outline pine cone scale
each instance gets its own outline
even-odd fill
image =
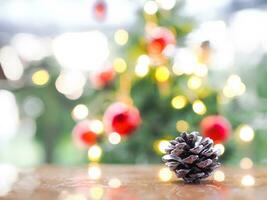
[[[177,178],[183,178],[185,182],[191,183],[195,182],[199,182],[200,179],[206,178],[211,174],[213,170],[219,167],[220,165],[218,161],[218,152],[214,150],[213,145],[213,141],[209,138],[203,138],[199,136],[197,132],[187,133],[183,132],[181,136],[174,139],[174,140],[170,141],[170,145],[166,148],[166,155],[163,156],[162,159],[169,168],[176,173]]]

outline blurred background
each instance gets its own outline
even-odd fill
[[[220,149],[222,162],[248,169],[255,165],[266,165],[267,159],[267,115],[266,56],[267,50],[266,1],[262,0],[150,0],[146,1],[142,0],[78,0],[74,1],[66,0],[0,0],[0,162],[12,164],[21,167],[32,167],[47,163],[66,165],[78,165],[90,162],[109,163],[160,163],[167,141],[176,137],[183,131],[199,131],[203,135],[214,139],[216,148]]]

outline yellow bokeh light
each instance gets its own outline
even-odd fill
[[[157,144],[157,150],[161,153],[163,154],[167,152],[164,150],[168,147],[169,143],[167,140],[161,140],[156,142]]]
[[[112,188],[119,188],[121,186],[121,182],[120,179],[117,178],[113,178],[109,180],[108,185]]]
[[[82,104],[78,104],[80,105],[76,105],[72,111],[72,118],[75,120],[82,120],[86,118],[88,116],[89,112],[89,111],[86,105]]]
[[[97,145],[94,145],[90,147],[88,151],[88,157],[90,161],[95,161],[93,162],[98,161],[99,161],[101,157],[102,153],[102,149]]]
[[[156,80],[160,82],[164,82],[168,80],[170,75],[170,73],[167,67],[163,66],[160,67],[159,66],[156,70],[155,75]]]
[[[225,152],[225,148],[223,144],[215,144],[214,147],[215,150],[218,150],[220,155],[221,155]]]
[[[118,133],[114,132],[113,132],[109,134],[108,139],[110,143],[115,145],[120,143],[121,141],[121,137]]]
[[[223,89],[223,93],[225,97],[231,98],[233,97],[242,95],[246,90],[246,86],[245,85],[242,81],[240,77],[237,75],[233,74],[228,77],[226,84]]]
[[[254,134],[255,136],[254,130],[249,125],[243,124],[245,125],[240,125],[238,129],[239,131],[239,136],[241,140],[245,142],[249,142],[253,140],[254,138]]]
[[[42,86],[40,85],[45,85],[49,80],[49,73],[45,70],[39,70],[35,72],[34,73],[32,76],[32,82],[37,85]]]
[[[225,175],[223,171],[217,170],[219,171],[217,171],[213,174],[214,180],[219,181],[217,182],[221,182],[225,180]]]
[[[120,29],[116,31],[114,35],[114,39],[117,44],[123,46],[121,45],[125,45],[128,41],[129,36],[127,31],[123,29]]]
[[[98,200],[102,199],[104,192],[103,188],[100,186],[95,185],[97,186],[92,186],[89,191],[90,197],[94,200]]]
[[[255,184],[255,180],[253,176],[249,175],[246,175],[242,177],[241,182],[242,185],[247,187],[252,186]]]
[[[142,78],[143,77],[147,75],[149,71],[149,66],[148,65],[138,64],[137,64],[135,68],[135,73],[137,76]]]
[[[182,120],[178,120],[180,121],[177,121],[176,126],[177,131],[180,132],[185,132],[189,130],[189,125],[186,121]]]
[[[125,72],[127,68],[127,64],[124,59],[120,58],[116,58],[113,62],[113,66],[115,71],[119,73],[121,73]]]
[[[145,13],[146,13],[150,15],[154,15],[158,10],[158,6],[156,2],[154,1],[150,0],[146,2],[144,6],[144,9]]]
[[[180,109],[185,107],[187,103],[187,100],[185,96],[180,95],[175,97],[174,97],[171,102],[172,106],[177,109]]]
[[[88,175],[89,179],[96,180],[100,178],[101,178],[101,174],[102,174],[100,167],[96,165],[90,165],[88,168]]]
[[[170,168],[164,167],[160,169],[158,175],[159,179],[164,182],[166,182],[170,180],[171,180],[172,176],[172,172],[168,169]]]
[[[103,133],[104,129],[104,126],[102,121],[98,120],[92,120],[90,123],[90,128],[94,133],[99,134]]]
[[[191,76],[188,80],[187,84],[188,88],[194,90],[200,88],[202,84],[202,79],[199,77],[195,76]]]
[[[193,103],[192,107],[194,112],[197,114],[202,115],[206,113],[207,109],[204,103],[200,100],[195,100]]]
[[[245,157],[241,159],[240,163],[240,167],[243,169],[251,169],[253,166],[253,161],[249,158]]]

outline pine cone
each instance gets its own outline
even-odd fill
[[[199,136],[198,132],[187,133],[183,132],[181,136],[174,139],[169,142],[169,146],[165,149],[167,154],[163,156],[162,159],[165,163],[171,170],[175,172],[176,176],[179,178],[183,178],[185,182],[190,183],[194,183],[198,182],[202,179],[207,178],[212,172],[212,171],[220,166],[220,164],[218,161],[218,154],[220,153],[213,148],[213,140],[209,138],[204,138]]]

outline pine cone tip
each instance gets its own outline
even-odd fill
[[[170,167],[170,170],[174,171],[177,177],[183,179],[187,183],[196,183],[203,179],[208,177],[212,173],[214,169],[218,168],[221,165],[218,161],[219,152],[213,148],[213,140],[209,138],[204,138],[200,136],[198,132],[193,132],[189,133],[183,132],[181,135],[173,140],[169,141],[169,145],[166,149],[166,155],[163,156],[162,159],[166,166]]]

